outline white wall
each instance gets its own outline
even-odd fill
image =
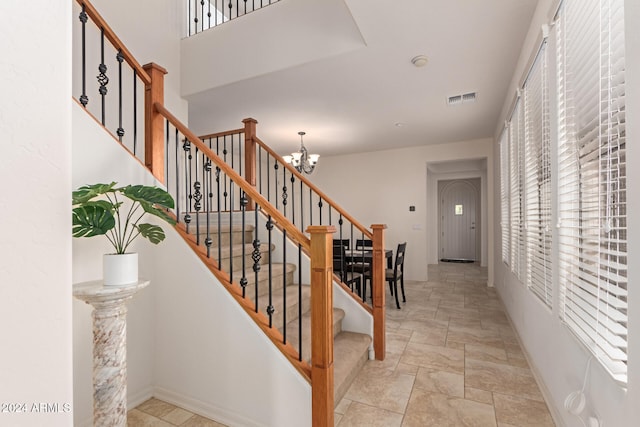
[[[501,260],[499,244],[496,248],[495,265],[496,286],[528,354],[533,369],[540,379],[544,394],[558,424],[573,427],[582,427],[582,422],[563,408],[564,399],[570,393],[581,388],[586,365],[590,354],[574,337],[560,321],[556,308],[550,311],[518,281]],[[584,414],[597,414],[604,426],[624,427],[637,425],[640,415],[640,340],[637,333],[640,328],[640,310],[633,304],[640,301],[640,292],[633,284],[639,273],[633,262],[640,254],[640,236],[638,232],[640,205],[640,191],[636,187],[640,181],[638,168],[628,167],[627,191],[629,254],[629,315],[628,388],[616,384],[600,364],[593,360],[589,372],[590,378],[586,392],[588,404]],[[640,30],[637,25],[640,20],[640,4],[635,0],[626,0],[627,105],[627,161],[629,165],[640,164],[640,149],[634,141],[640,137]],[[548,21],[548,14],[554,0],[541,0],[523,48],[522,55],[509,92],[512,97],[516,87],[521,80],[529,58],[539,38],[540,25]],[[499,161],[493,166],[496,179],[493,185],[494,194],[499,194]],[[497,215],[494,220],[494,240],[500,241],[500,219]],[[503,114],[503,120],[511,106],[511,99],[506,99]],[[494,145],[495,158],[499,159],[499,147],[497,141]],[[499,196],[494,201],[494,207],[499,213]],[[496,135],[496,142],[502,125],[498,124]]]
[[[311,387],[220,284],[175,231],[170,231],[165,242],[154,249],[152,282],[155,292],[156,347],[155,396],[229,425],[262,426],[311,426]]]
[[[435,262],[437,254],[437,204],[429,199],[427,172],[428,163],[455,160],[487,158],[487,188],[493,188],[493,164],[492,141],[488,139],[425,146],[330,157],[322,157],[316,172],[309,177],[321,189],[365,226],[382,223],[388,226],[385,235],[386,248],[395,248],[401,241],[408,241],[404,275],[411,280],[427,280],[427,262]],[[493,247],[493,222],[489,220],[486,233],[487,263],[489,267],[489,283],[492,283]],[[487,218],[493,218],[493,194],[488,194],[487,213],[482,215]],[[417,207],[413,213],[408,210],[411,205]],[[434,195],[437,199],[437,182]]]
[[[71,406],[72,402],[71,327],[71,241],[70,230],[71,148],[70,69],[71,65],[70,2],[55,2],[36,0],[29,3],[28,12],[22,2],[0,2],[0,48],[3,54],[0,58],[0,131],[2,137],[2,155],[0,159],[0,181],[3,189],[0,195],[0,216],[3,227],[0,243],[0,325],[1,334],[0,369],[0,402],[26,404],[18,407],[27,413],[0,413],[0,426],[67,426],[72,424]],[[59,404],[42,413],[36,413],[32,405],[37,403]]]
[[[187,120],[187,102],[182,99],[180,92],[180,80],[181,64],[180,41],[183,35],[186,9],[182,0],[93,0],[92,3],[120,39],[136,58],[140,64],[153,62],[165,68],[169,72],[165,77],[165,104],[170,111],[186,124]],[[116,81],[115,76],[112,75],[112,86]],[[92,68],[90,76],[97,74]],[[74,15],[74,26],[78,20]],[[114,86],[111,90],[116,91]]]

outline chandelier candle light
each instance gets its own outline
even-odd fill
[[[314,170],[320,156],[319,154],[309,154],[306,148],[303,143],[303,137],[305,134],[305,132],[301,131],[297,133],[300,135],[301,142],[300,151],[291,153],[291,155],[287,155],[283,156],[284,162],[291,164],[299,172],[303,172],[307,174],[311,174]]]

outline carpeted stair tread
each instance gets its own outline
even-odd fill
[[[369,349],[372,339],[369,335],[353,332],[343,331],[335,336],[334,345],[334,405],[337,405],[346,393],[349,387],[368,359]]]

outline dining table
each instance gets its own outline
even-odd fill
[[[345,249],[345,258],[347,262],[361,262],[371,264],[373,257],[373,251],[370,249]],[[393,268],[392,260],[393,254],[393,250],[389,249],[385,249],[384,252],[385,259],[387,260],[387,268]]]

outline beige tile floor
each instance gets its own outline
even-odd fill
[[[486,270],[473,264],[440,264],[429,266],[429,280],[425,282],[409,282],[405,283],[408,302],[398,311],[392,298],[387,297],[387,356],[385,361],[368,361],[336,408],[335,423],[337,427],[365,426],[402,427],[452,426],[537,427],[555,426],[495,290],[486,286]],[[128,425],[132,427],[198,426],[217,427],[223,425],[152,398],[129,412]]]

